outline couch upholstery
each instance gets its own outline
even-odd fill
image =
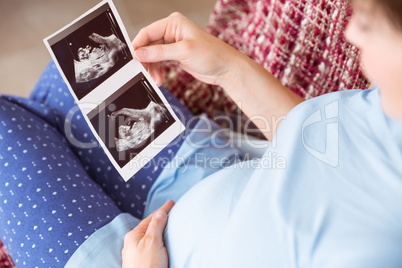
[[[346,41],[343,35],[346,26],[352,12],[347,0],[218,0],[207,24],[207,31],[218,37],[258,62],[277,77],[283,84],[299,95],[307,99],[334,91],[356,88],[367,88],[371,84],[363,74],[358,59],[359,50]],[[183,71],[174,63],[167,64],[168,75],[164,85],[196,114],[204,112],[213,117],[217,114],[238,114],[238,108],[221,88],[204,84]]]

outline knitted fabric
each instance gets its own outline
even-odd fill
[[[359,50],[346,41],[343,35],[347,23],[352,13],[347,0],[219,0],[214,8],[206,30],[256,61],[279,79],[281,83],[299,95],[306,99],[318,96],[329,92],[357,88],[367,88],[371,82],[363,75],[358,58]],[[167,68],[167,78],[164,85],[184,104],[195,114],[204,112],[213,118],[217,113],[238,114],[238,108],[220,87],[207,85],[197,80],[182,70],[176,64],[168,63]]]

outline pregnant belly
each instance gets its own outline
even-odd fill
[[[170,267],[211,267],[209,263],[213,258],[214,254],[219,251],[219,246],[221,242],[221,237],[238,201],[239,200],[251,174],[252,170],[240,170],[233,166],[215,173],[202,181],[189,190],[177,203],[169,214],[169,220],[165,232],[165,244],[169,253]]]

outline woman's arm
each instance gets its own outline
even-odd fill
[[[276,133],[278,127],[289,111],[305,100],[281,84],[275,77],[259,64],[242,53],[238,52],[238,55],[232,59],[229,70],[222,79],[219,85],[223,87],[228,94],[240,107],[244,112],[254,123],[258,127],[268,140],[272,140]]]
[[[154,23],[140,31],[133,42],[136,57],[148,70],[158,85],[162,84],[165,75],[160,67],[160,62],[170,60],[178,61],[183,69],[198,79],[206,83],[222,86],[230,97],[231,97],[259,128],[269,140],[272,140],[281,121],[288,112],[303,100],[303,99],[282,85],[275,77],[254,61],[217,38],[209,34],[181,14],[175,13],[168,17]]]

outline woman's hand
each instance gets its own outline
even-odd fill
[[[183,69],[198,79],[206,83],[220,85],[225,75],[231,67],[232,59],[241,56],[242,54],[217,38],[211,35],[188,19],[179,13],[174,13],[167,18],[160,20],[141,30],[132,42],[135,52],[135,58],[144,64],[150,74],[159,86],[162,84],[165,74],[160,68],[160,62],[169,60],[178,61]]]
[[[133,42],[136,57],[147,69],[158,85],[162,84],[165,75],[160,66],[160,62],[171,60],[179,62],[181,67],[196,78],[206,83],[221,86],[251,119],[260,130],[269,140],[273,138],[280,123],[289,111],[304,100],[281,84],[275,77],[260,65],[251,59],[215,37],[209,34],[179,13],[174,13],[168,17],[156,22],[141,30]]]
[[[123,268],[135,267],[154,268],[164,268],[168,267],[168,255],[162,239],[163,233],[167,223],[167,215],[173,206],[175,201],[169,200],[158,210],[153,213],[145,219],[136,227],[125,236],[124,241],[124,246],[122,252],[122,264]]]

